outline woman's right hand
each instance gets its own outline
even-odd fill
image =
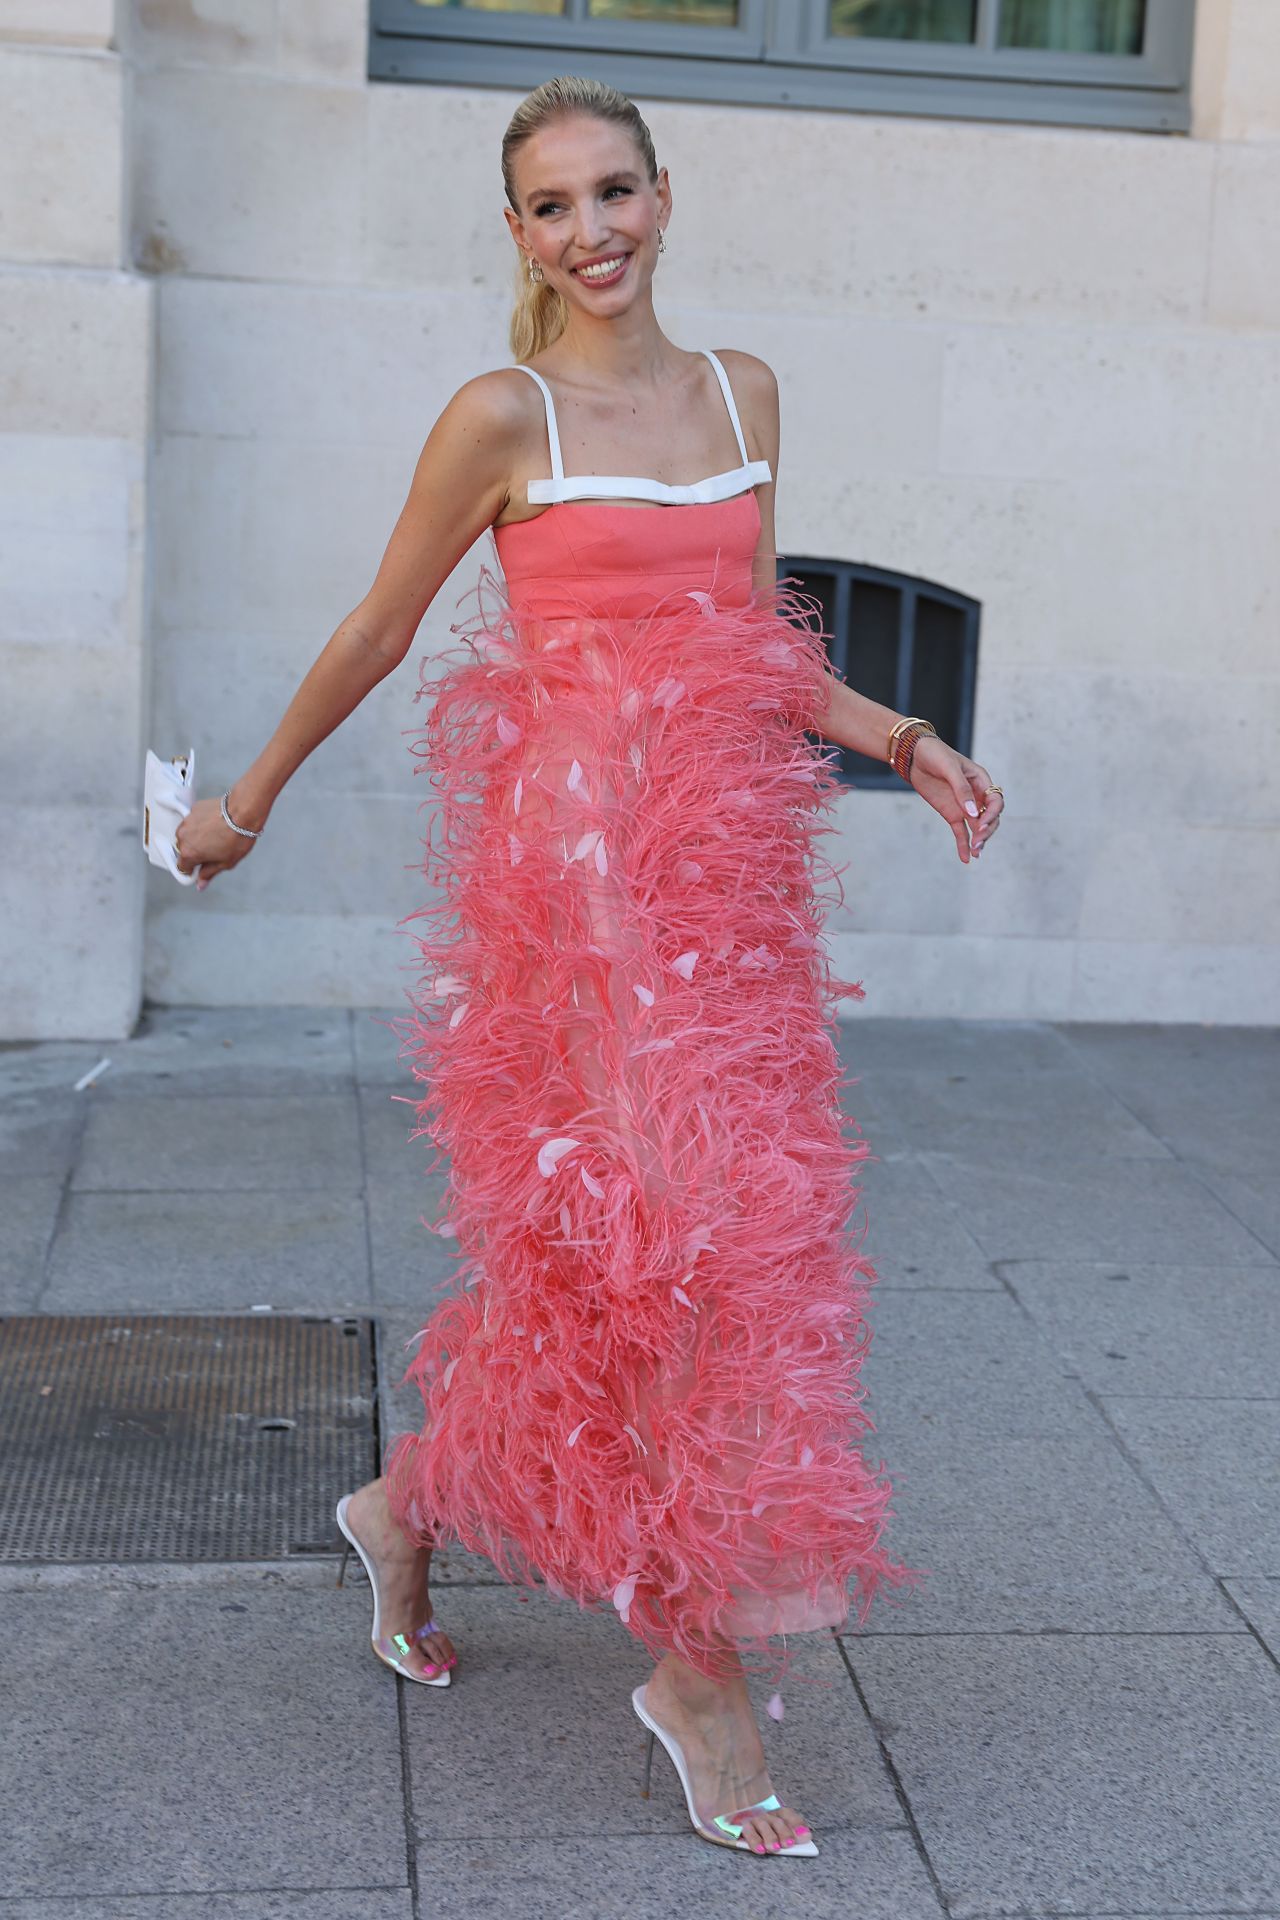
[[[196,802],[180,825],[175,836],[179,868],[184,874],[197,871],[197,891],[201,891],[219,874],[235,867],[252,851],[257,842],[228,828],[223,820],[219,800],[203,799]]]

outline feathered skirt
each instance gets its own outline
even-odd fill
[[[814,734],[825,668],[820,609],[788,585],[728,608],[707,594],[659,599],[639,617],[542,619],[520,612],[485,568],[460,642],[421,690],[431,709],[415,748],[431,786],[424,867],[430,898],[405,925],[417,944],[412,1012],[398,1023],[403,1055],[421,1086],[417,1131],[448,1170],[445,1208],[429,1229],[457,1241],[458,1289],[431,1312],[407,1372],[424,1395],[424,1428],[394,1441],[384,1462],[392,1511],[412,1538],[458,1539],[514,1583],[539,1583],[585,1607],[610,1606],[655,1657],[672,1650],[706,1674],[788,1669],[769,1637],[864,1618],[876,1590],[916,1580],[882,1545],[891,1487],[858,1445],[872,1428],[859,1375],[871,1333],[864,1312],[875,1271],[850,1229],[867,1142],[841,1111],[834,1002],[864,990],[831,974],[820,940],[820,915],[842,891],[816,844],[838,786]]]

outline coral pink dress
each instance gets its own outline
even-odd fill
[[[393,1512],[411,1537],[457,1538],[513,1581],[545,1586],[585,1607],[610,1606],[656,1657],[671,1649],[710,1675],[727,1673],[726,1641],[781,1675],[789,1663],[767,1637],[862,1619],[877,1589],[915,1580],[881,1545],[891,1488],[856,1444],[871,1427],[858,1377],[870,1335],[863,1313],[875,1270],[849,1238],[856,1166],[870,1148],[841,1115],[833,1001],[863,988],[833,978],[820,944],[817,837],[838,786],[814,737],[827,660],[815,603],[791,587],[752,591],[764,462],[750,462],[724,366],[709,353],[728,406],[743,465],[692,485],[563,473],[552,395],[541,376],[553,473],[528,487],[545,512],[494,530],[506,591],[485,569],[451,665],[423,686],[432,703],[420,751],[435,794],[425,871],[436,893],[410,924],[424,964],[402,1048],[423,1088],[418,1127],[449,1167],[446,1207],[432,1229],[457,1238],[460,1288],[431,1313],[408,1371],[424,1393],[425,1427],[394,1442],[385,1464]]]

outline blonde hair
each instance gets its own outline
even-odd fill
[[[656,184],[659,169],[650,131],[631,99],[606,83],[575,74],[550,78],[530,93],[515,111],[502,140],[502,173],[505,190],[513,211],[522,216],[514,184],[514,160],[521,147],[537,132],[557,119],[585,113],[624,129],[636,143],[651,182]],[[568,317],[565,299],[549,283],[529,278],[526,254],[518,252],[514,307],[509,328],[509,342],[514,361],[525,362],[551,345],[564,330]]]

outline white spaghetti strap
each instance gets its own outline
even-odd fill
[[[727,405],[744,467],[748,464],[748,455],[737,409],[730,384],[724,368],[716,354],[711,349],[700,349],[713,365]]]
[[[742,466],[686,483],[663,483],[647,477],[630,475],[565,475],[553,397],[549,385],[535,369],[523,363],[514,363],[537,383],[543,393],[552,476],[528,480],[525,493],[530,504],[555,504],[578,500],[638,499],[665,505],[700,504],[724,501],[757,485],[770,482],[772,476],[768,461],[749,461],[739,416],[727,375],[715,352],[701,348],[715,369],[735,433],[742,460]]]
[[[563,482],[564,472],[560,442],[552,394],[547,382],[537,371],[523,363],[512,363],[532,378],[542,390],[545,410],[553,483],[557,485]]]

